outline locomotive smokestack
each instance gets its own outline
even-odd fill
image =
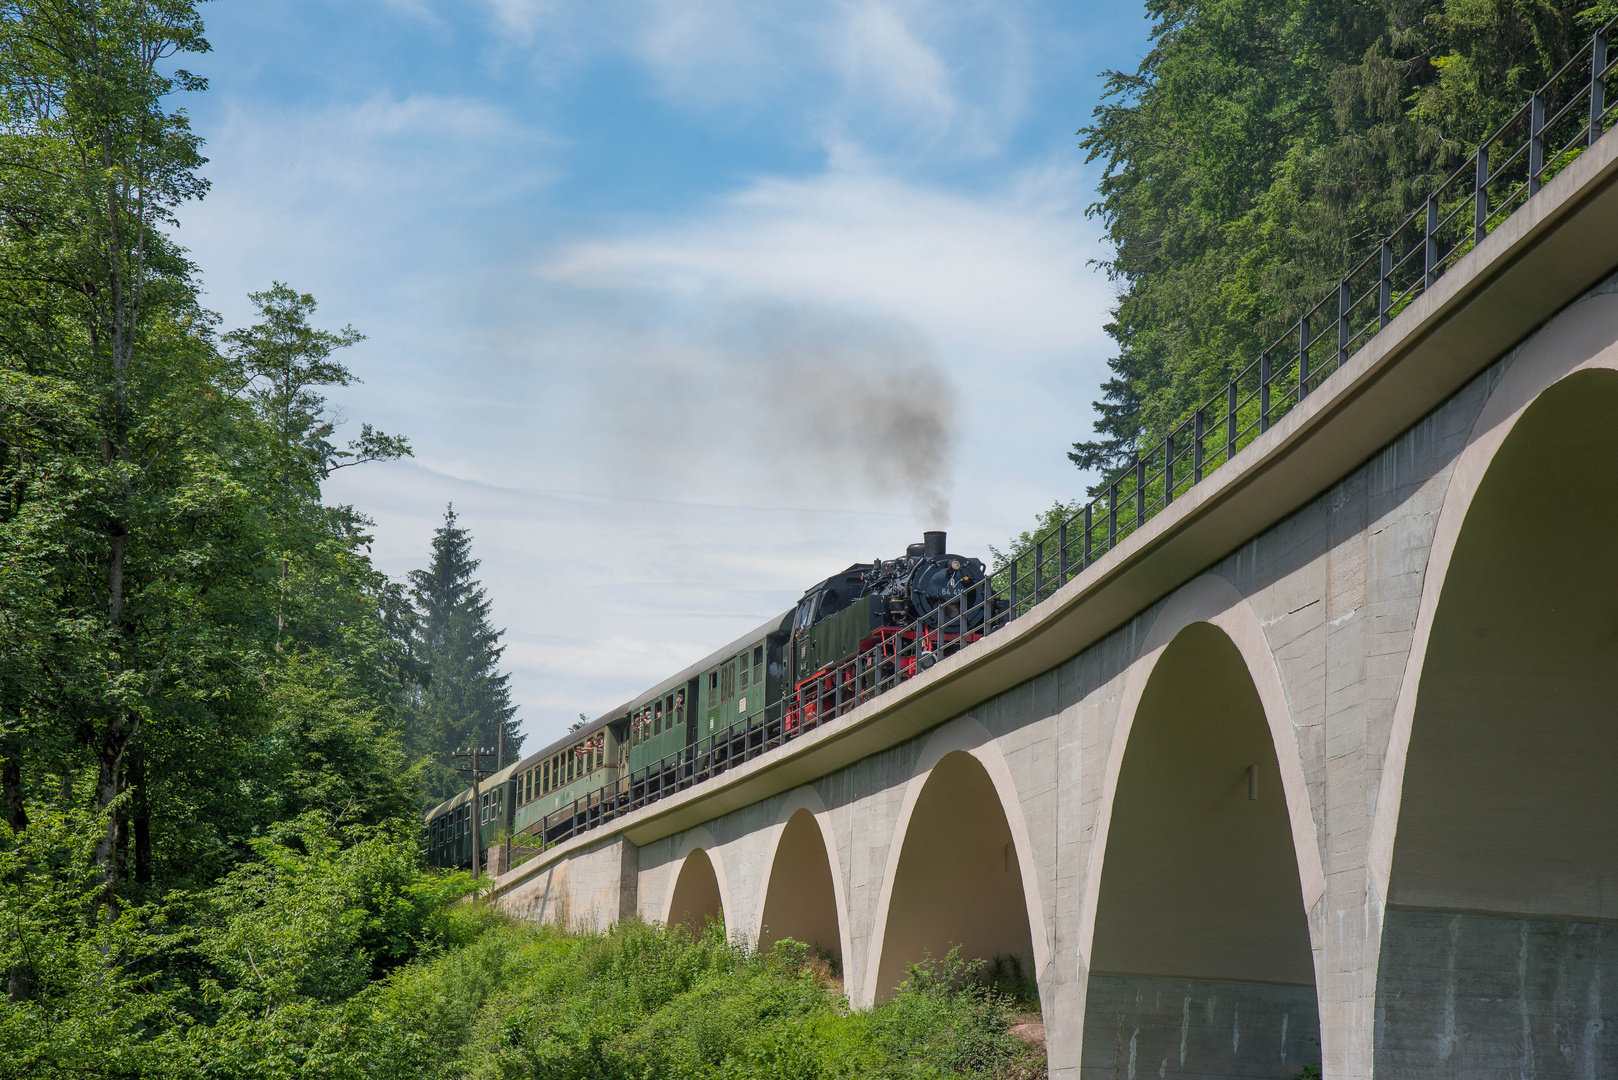
[[[944,556],[946,549],[946,539],[947,535],[945,531],[925,531],[924,535],[924,556],[935,558]]]

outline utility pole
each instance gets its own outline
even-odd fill
[[[482,851],[481,836],[482,811],[479,784],[490,772],[482,767],[482,756],[491,753],[487,748],[473,747],[472,749],[453,752],[450,757],[457,759],[470,759],[471,765],[459,767],[457,771],[471,774],[472,782],[472,801],[473,850],[472,857],[475,883],[481,876]]]

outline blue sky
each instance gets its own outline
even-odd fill
[[[897,553],[925,527],[948,526],[953,550],[979,555],[1027,525],[1038,508],[1084,489],[1063,451],[1087,431],[1109,349],[1103,331],[1112,288],[1088,263],[1105,252],[1098,223],[1083,216],[1097,178],[1072,133],[1090,117],[1104,68],[1136,66],[1148,43],[1138,4],[685,0],[572,3],[561,0],[220,0],[205,6],[213,52],[193,64],[212,85],[187,103],[210,158],[211,194],[183,212],[180,237],[201,267],[210,303],[233,326],[251,318],[245,294],[279,279],[318,296],[323,324],[350,324],[368,336],[346,359],[363,383],[333,396],[346,416],[412,437],[414,460],[340,472],[328,491],[376,520],[376,561],[394,576],[420,565],[449,500],[473,533],[530,748],[554,738],[580,711],[595,716],[793,603],[805,586],[853,561]]]

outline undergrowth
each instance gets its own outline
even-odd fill
[[[722,1080],[932,1080],[936,1078],[1028,1078],[1044,1076],[1043,1050],[1012,1037],[1007,1022],[1026,1012],[1028,986],[1020,968],[1003,962],[993,968],[952,955],[914,967],[897,993],[871,1010],[850,1009],[831,966],[802,943],[787,940],[762,953],[726,940],[718,926],[695,938],[686,931],[631,921],[602,934],[567,934],[550,927],[494,922],[474,943],[393,975],[372,997],[369,1036],[389,1048],[396,1067],[415,1075],[473,1080],[678,1080],[713,1077]]]

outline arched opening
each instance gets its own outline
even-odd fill
[[[1242,656],[1222,629],[1195,622],[1177,634],[1155,665],[1131,726],[1112,805],[1093,936],[1083,1039],[1083,1075],[1290,1078],[1321,1059],[1313,957],[1286,799],[1268,722]]]
[[[780,837],[769,876],[758,943],[762,951],[785,937],[808,944],[835,957],[838,963],[842,962],[841,941],[831,865],[822,834],[813,814],[808,809],[799,809],[789,819]]]
[[[890,896],[877,977],[877,1001],[887,997],[905,979],[909,966],[929,957],[943,959],[952,948],[958,948],[962,959],[1014,959],[1024,973],[1033,974],[1033,947],[1020,867],[1009,824],[992,781],[982,764],[969,753],[957,751],[945,755],[930,772],[909,818]]]
[[[1578,371],[1540,394],[1501,443],[1466,512],[1444,575],[1422,666],[1403,774],[1379,964],[1375,1072],[1381,1077],[1602,1076],[1618,1066],[1618,935],[1609,923],[1618,917],[1618,372]]]
[[[697,847],[687,855],[681,866],[665,921],[670,925],[684,925],[692,934],[701,935],[710,920],[716,920],[723,926],[724,916],[719,884],[713,865],[706,851]]]

